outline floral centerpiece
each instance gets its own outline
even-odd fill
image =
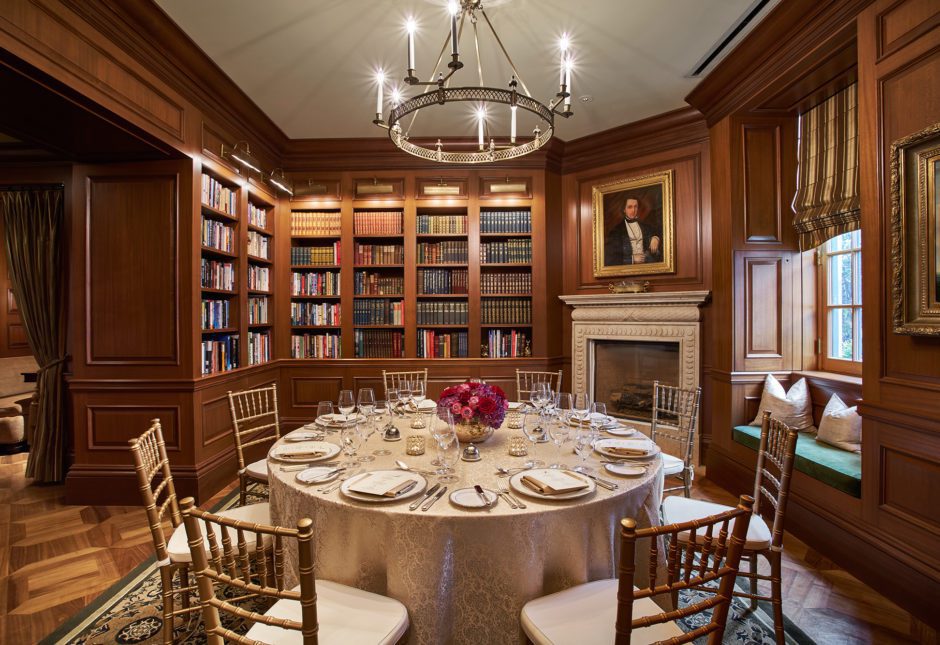
[[[443,418],[443,410],[449,410],[455,422],[458,439],[462,442],[476,443],[487,440],[503,422],[509,403],[504,391],[500,387],[477,381],[468,381],[463,383],[445,388],[438,400],[438,414]]]

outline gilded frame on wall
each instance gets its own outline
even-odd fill
[[[618,180],[592,187],[593,271],[595,277],[609,277],[673,273],[675,268],[673,194],[673,170],[669,170],[647,175]]]
[[[940,122],[919,132],[895,141],[891,147],[891,255],[893,272],[893,306],[894,332],[900,334],[926,336],[940,336],[940,192]]]

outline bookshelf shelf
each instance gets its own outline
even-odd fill
[[[228,290],[209,288],[205,287],[201,287],[200,289],[202,293],[209,294],[224,296],[233,296],[239,293],[235,290]]]
[[[225,212],[215,208],[207,204],[203,203],[201,206],[202,214],[206,216],[229,222],[238,222],[238,217],[236,215]]]
[[[404,234],[398,233],[391,233],[389,234],[355,234],[354,237],[356,239],[399,239],[399,240],[404,238]]]
[[[307,294],[291,294],[290,298],[293,299],[318,300],[323,299],[333,299],[337,300],[341,299],[341,295],[329,295]]]
[[[355,324],[353,328],[358,329],[403,329],[406,325],[391,325],[385,324],[373,325],[369,325]]]
[[[465,239],[468,237],[467,233],[420,233],[415,236],[418,240],[429,239]]]
[[[480,238],[530,238],[532,234],[528,232],[522,233],[498,232],[491,233],[480,233]]]
[[[339,325],[291,325],[291,329],[298,330],[341,330],[343,326]]]
[[[465,293],[459,294],[427,294],[419,293],[415,296],[420,299],[462,299],[469,298],[469,294]]]
[[[269,296],[273,295],[273,292],[265,290],[248,289],[248,294],[253,295],[265,296]]]
[[[533,325],[529,323],[481,323],[481,328],[531,328]]]
[[[480,263],[480,269],[493,267],[500,268],[509,268],[514,267],[527,268],[531,268],[531,263]]]
[[[310,235],[295,235],[291,235],[292,239],[301,241],[306,240],[339,240],[343,236],[336,234],[337,235],[332,234]]]
[[[258,233],[269,237],[273,236],[273,231],[269,230],[271,229],[261,227],[254,224],[249,223],[247,226],[249,231],[253,231]]]
[[[248,327],[251,328],[263,328],[272,327],[273,325],[274,324],[269,322],[265,323],[255,323],[249,322]]]
[[[265,258],[246,254],[246,258],[251,262],[259,264],[269,265],[273,265],[273,260],[269,258]]]
[[[235,333],[239,331],[239,329],[235,327],[228,327],[224,328],[206,329],[204,328],[201,330],[203,334],[231,334]]]
[[[381,299],[385,298],[400,299],[404,298],[404,294],[354,294],[353,298],[362,299]]]
[[[236,253],[226,251],[212,247],[202,246],[201,249],[202,253],[231,259],[238,258],[238,254]]]
[[[415,326],[420,329],[462,329],[464,330],[469,328],[469,325],[440,324],[419,324]]]
[[[353,269],[404,269],[404,264],[355,264]]]
[[[525,298],[529,298],[533,297],[531,293],[513,293],[510,292],[506,293],[481,293],[481,298],[503,298],[510,297]]]
[[[415,266],[423,268],[467,268],[469,265],[466,263],[441,263],[433,264],[423,263],[419,263]]]
[[[342,266],[338,264],[321,265],[299,264],[293,264],[289,266],[292,269],[312,269],[335,270],[339,270]]]

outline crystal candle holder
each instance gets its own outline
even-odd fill
[[[522,416],[520,412],[514,411],[510,411],[507,415],[506,419],[507,423],[507,427],[510,429],[520,429],[523,427]]]
[[[406,439],[406,454],[414,456],[422,455],[425,453],[426,443],[426,437],[419,435],[409,435]]]
[[[509,442],[509,455],[514,456],[524,456],[528,455],[525,438],[521,437],[510,437]]]

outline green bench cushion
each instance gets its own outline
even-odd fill
[[[845,451],[816,441],[811,433],[799,433],[796,449],[794,468],[803,473],[839,490],[857,498],[861,498],[861,454]],[[733,429],[733,440],[754,450],[759,449],[760,439],[760,428],[755,426],[738,426]]]

